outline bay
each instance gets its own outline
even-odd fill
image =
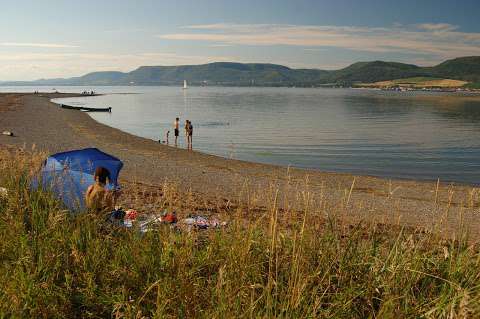
[[[224,157],[271,164],[383,177],[449,181],[478,184],[480,179],[480,98],[465,97],[450,93],[410,92],[394,92],[370,90],[339,89],[200,87],[190,87],[187,91],[177,87],[56,87],[61,92],[80,92],[91,89],[106,95],[60,99],[55,102],[92,107],[112,107],[112,113],[88,113],[97,121],[133,134],[157,141],[165,140],[165,134],[170,129],[170,144],[173,142],[173,120],[178,116],[183,124],[186,119],[191,120],[194,127],[193,148],[199,151]],[[181,130],[179,147],[185,147],[185,133]],[[0,91],[14,90],[16,88],[0,88]],[[26,91],[34,88],[21,88]]]

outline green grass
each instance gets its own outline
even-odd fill
[[[480,82],[475,82],[477,83],[469,83],[464,86],[466,88],[472,89],[476,89],[479,90],[480,88]]]
[[[442,78],[428,77],[411,77],[413,78],[396,79],[391,81],[395,84],[416,84],[425,82],[430,81],[438,80],[442,80]]]
[[[240,318],[244,317],[321,318],[472,318],[480,316],[480,255],[476,246],[469,245],[467,240],[447,241],[426,232],[362,223],[344,228],[337,218],[326,219],[307,208],[302,212],[285,212],[277,208],[275,197],[267,204],[265,214],[247,220],[240,206],[230,212],[231,224],[224,230],[199,233],[179,233],[167,227],[142,236],[135,232],[108,228],[95,216],[85,214],[74,217],[65,212],[49,194],[28,190],[33,164],[28,156],[19,160],[17,154],[16,161],[0,160],[0,184],[10,190],[8,197],[0,199],[0,317],[88,317],[165,318]],[[280,224],[281,214],[292,214],[296,220],[288,225]],[[163,198],[166,206],[169,198]]]

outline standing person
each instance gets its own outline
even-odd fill
[[[177,142],[179,134],[179,119],[178,116],[174,122],[174,128],[175,142],[175,146],[177,146]]]
[[[189,148],[189,120],[186,120],[185,123],[185,128],[184,126],[185,132],[185,136],[187,143],[187,148]]]
[[[189,147],[192,151],[193,147],[193,126],[191,121],[188,121],[188,139]]]

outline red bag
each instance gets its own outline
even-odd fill
[[[132,209],[126,211],[125,219],[134,220],[138,217],[137,216],[138,212],[136,210]]]
[[[177,221],[177,217],[175,212],[171,213],[167,213],[162,219],[162,221],[169,223],[176,223]]]

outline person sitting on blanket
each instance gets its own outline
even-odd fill
[[[96,213],[107,212],[111,212],[114,208],[114,199],[115,195],[114,192],[106,189],[107,179],[110,180],[110,172],[106,168],[102,167],[97,167],[94,175],[95,183],[89,186],[85,195],[86,205],[88,209]]]

